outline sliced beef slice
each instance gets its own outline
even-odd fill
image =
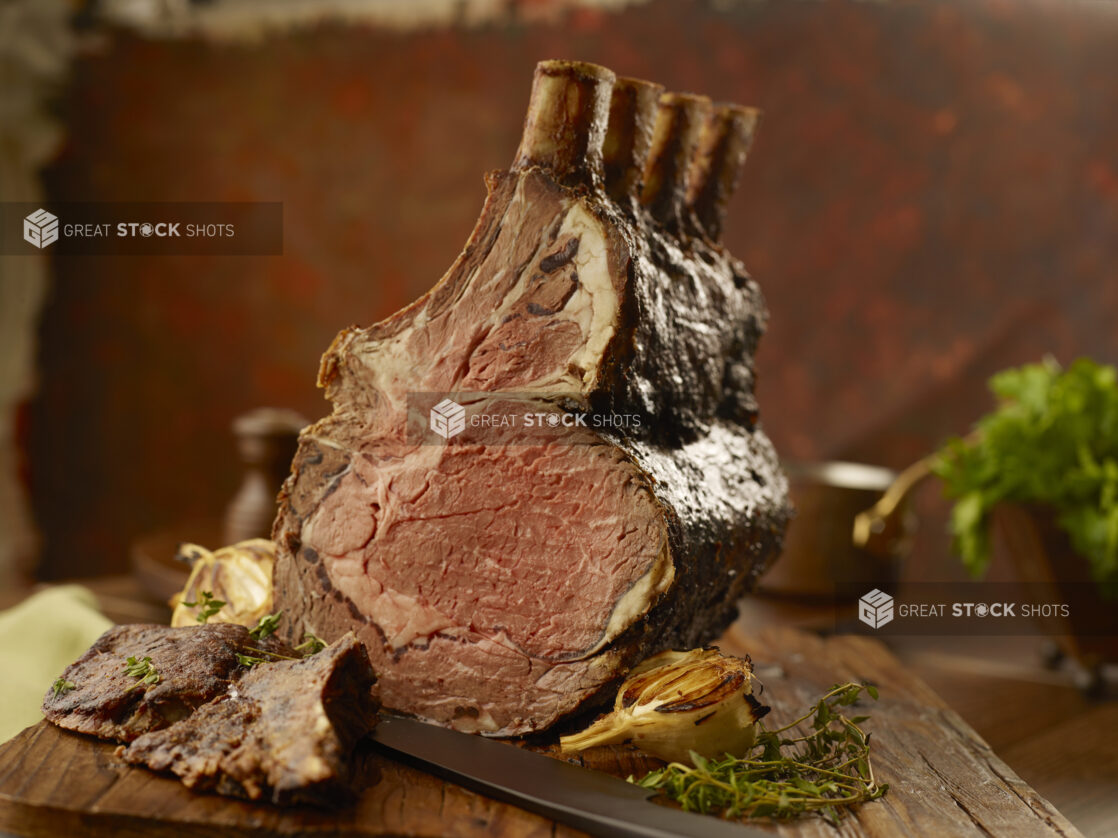
[[[350,633],[319,653],[304,660],[258,664],[225,693],[170,727],[146,733],[118,752],[126,762],[176,774],[188,788],[286,805],[296,804],[333,805],[348,802],[352,796],[352,756],[355,745],[375,725],[377,705],[371,694],[375,679],[365,647]]]
[[[68,685],[63,689],[49,689],[42,707],[45,718],[61,727],[115,741],[130,741],[147,732],[163,728],[192,714],[198,707],[222,694],[248,670],[237,661],[237,654],[259,655],[258,649],[289,655],[295,655],[283,642],[274,637],[256,641],[245,627],[231,624],[211,624],[174,628],[163,625],[120,625],[106,631],[87,652],[65,670],[60,679]],[[149,684],[125,673],[129,656],[139,661],[148,656],[159,681]]]
[[[386,707],[464,730],[507,736],[540,730],[598,697],[648,653],[709,642],[733,619],[736,602],[777,554],[789,513],[787,486],[772,445],[759,426],[753,388],[753,355],[767,316],[758,286],[718,242],[722,212],[745,154],[755,115],[733,105],[714,108],[702,97],[671,94],[591,65],[544,61],[538,69],[524,137],[513,169],[488,176],[489,198],[462,255],[432,291],[381,324],[342,331],[324,357],[319,376],[334,413],[303,431],[274,529],[276,608],[284,608],[290,641],[309,631],[329,640],[352,630],[369,648]],[[468,432],[434,444],[408,430],[415,394],[456,396],[472,417],[530,410],[561,416],[575,411],[642,417],[639,426],[577,427],[547,438],[520,427],[482,438]]]

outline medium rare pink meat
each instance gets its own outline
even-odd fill
[[[352,629],[369,648],[385,707],[465,730],[505,736],[540,730],[600,696],[646,654],[711,641],[733,618],[736,603],[778,551],[789,513],[786,484],[770,442],[757,425],[752,358],[766,318],[759,288],[718,242],[723,212],[747,149],[755,118],[749,110],[679,94],[587,64],[544,62],[537,69],[524,136],[513,169],[488,176],[489,198],[462,255],[430,292],[383,323],[342,331],[324,357],[319,379],[335,411],[303,432],[277,520],[276,607],[284,609],[290,640],[309,631],[329,641]]]

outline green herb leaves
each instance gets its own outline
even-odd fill
[[[199,599],[193,602],[183,602],[182,605],[191,608],[199,607],[199,611],[196,615],[197,622],[205,624],[209,618],[217,614],[226,604],[224,601],[216,600],[212,592],[208,591],[201,591],[199,594]]]
[[[293,657],[264,649],[253,647],[245,647],[247,651],[259,653],[268,657],[261,657],[238,653],[236,656],[238,663],[249,668],[261,663],[267,663],[277,660],[300,661],[302,658]]]
[[[60,676],[52,685],[52,693],[54,697],[59,697],[67,692],[76,688],[76,684]]]
[[[274,614],[267,615],[261,618],[256,627],[250,630],[250,634],[255,640],[260,640],[273,634],[277,628],[283,612],[281,611]]]
[[[305,657],[316,654],[326,647],[326,643],[310,632],[304,634],[303,641],[293,648]]]
[[[945,446],[933,471],[945,481],[946,492],[955,502],[950,521],[956,548],[973,576],[982,575],[989,564],[988,515],[995,505],[1003,501],[1044,504],[1052,508],[1059,526],[1067,533],[1075,550],[1088,559],[1095,580],[1104,596],[1118,597],[1118,370],[1086,359],[1077,360],[1065,371],[1051,358],[1042,363],[1004,371],[992,377],[988,385],[999,401],[997,409],[979,420],[973,440],[952,439]]]
[[[690,812],[719,813],[728,818],[749,817],[790,818],[815,811],[834,824],[847,807],[882,796],[889,788],[874,781],[869,752],[869,737],[859,726],[868,716],[846,717],[841,709],[856,703],[863,690],[876,701],[876,687],[848,683],[834,687],[807,713],[786,726],[760,733],[753,753],[744,758],[706,759],[692,752],[693,767],[674,762],[635,781],[641,787],[658,790]],[[811,719],[811,733],[795,736],[795,728]]]
[[[134,656],[129,656],[125,663],[125,675],[138,679],[137,683],[129,689],[135,689],[145,685],[153,685],[159,682],[160,676],[152,664],[152,660],[148,655],[139,660]]]

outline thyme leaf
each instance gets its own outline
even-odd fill
[[[250,668],[260,663],[264,663],[271,662],[277,659],[285,660],[298,661],[302,659],[300,658],[289,656],[259,648],[246,646],[245,648],[251,652],[256,652],[260,655],[266,655],[270,657],[262,657],[237,653],[236,658],[240,664]]]
[[[273,634],[276,630],[283,613],[281,609],[281,611],[262,617],[255,628],[251,629],[249,633],[255,640],[260,640]]]
[[[849,683],[834,686],[804,715],[785,726],[770,731],[761,726],[753,752],[742,758],[706,759],[692,752],[694,766],[673,763],[630,782],[658,792],[679,803],[684,810],[735,818],[747,817],[785,819],[815,812],[834,825],[851,806],[883,796],[889,785],[876,783],[870,761],[869,736],[859,726],[868,716],[847,717],[842,709],[856,703],[863,692],[876,700],[878,692],[874,686]],[[810,722],[810,732],[801,731],[800,726]]]
[[[138,688],[145,685],[154,685],[160,681],[160,675],[152,664],[152,660],[148,655],[139,660],[134,656],[129,656],[125,663],[125,675],[139,680],[129,690]]]
[[[209,618],[217,614],[226,604],[224,601],[216,600],[213,593],[209,591],[201,591],[199,594],[199,599],[193,602],[183,602],[182,604],[189,608],[201,607],[196,615],[196,621],[200,623],[206,623]]]
[[[325,648],[327,644],[322,640],[310,632],[304,634],[303,641],[293,648],[305,657],[313,655]]]
[[[278,659],[294,661],[298,661],[303,658],[295,657],[282,654],[269,650],[246,646],[245,648],[253,652],[257,652],[263,655],[267,655],[274,659]]]
[[[239,664],[248,668],[251,668],[258,664],[268,662],[265,658],[238,653],[235,656]]]

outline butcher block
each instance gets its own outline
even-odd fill
[[[362,755],[368,785],[355,807],[332,812],[301,809],[282,810],[189,791],[173,778],[126,766],[112,754],[116,746],[65,732],[42,721],[0,747],[0,832],[31,836],[87,835],[92,836],[347,836],[575,836],[581,833],[388,759],[370,746]],[[861,637],[820,637],[790,628],[770,628],[749,637],[736,625],[720,641],[724,652],[751,653],[765,688],[763,697],[773,708],[771,725],[792,719],[835,682],[856,681],[877,684],[881,698],[869,710],[875,775],[891,787],[886,797],[855,810],[837,828],[816,817],[775,824],[756,822],[776,835],[801,836],[1079,836],[1080,832],[993,753],[988,745],[922,681],[904,669],[880,642]],[[615,747],[585,754],[583,764],[624,777],[657,765],[629,747]],[[554,740],[538,738],[509,744],[556,755]]]

